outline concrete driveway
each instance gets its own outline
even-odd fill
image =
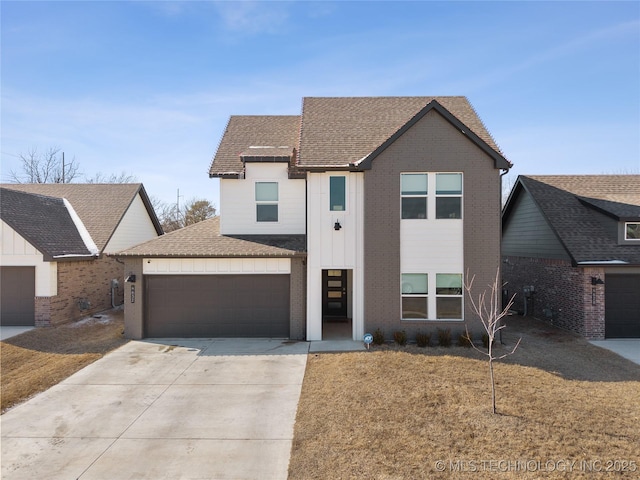
[[[1,479],[82,479],[286,479],[293,435],[293,429],[307,358],[309,343],[261,339],[205,339],[193,340],[132,341],[48,390],[2,415],[0,419],[2,442]]]

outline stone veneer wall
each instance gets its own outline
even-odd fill
[[[290,339],[305,340],[306,336],[306,258],[291,258],[291,264],[290,287]]]
[[[604,339],[605,329],[605,300],[604,285],[591,285],[591,277],[599,277],[604,280],[604,269],[597,267],[573,267],[569,261],[563,260],[527,257],[503,256],[502,272],[504,287],[510,296],[516,293],[513,309],[524,312],[524,298],[523,287],[534,286],[534,292],[527,306],[528,315],[545,320],[559,327],[576,333],[589,339]]]

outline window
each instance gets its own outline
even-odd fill
[[[343,176],[338,176],[334,177],[330,177],[330,211],[342,211],[346,210],[346,178]]]
[[[256,218],[258,222],[278,222],[278,182],[255,182],[255,189],[256,211]]]
[[[426,173],[420,173],[416,174],[401,174],[401,219],[427,219],[427,200],[428,186],[427,188],[428,176]]]
[[[458,173],[438,173],[436,176],[436,219],[462,219],[462,174]]]
[[[625,225],[625,240],[640,240],[640,223],[627,222]]]
[[[436,319],[462,319],[462,274],[436,274]]]
[[[427,305],[428,297],[428,274],[402,274],[401,278],[402,306],[402,319],[428,319],[428,309]]]

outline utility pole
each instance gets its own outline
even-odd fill
[[[65,181],[65,163],[64,152],[62,152],[62,182],[64,185]]]
[[[177,194],[176,213],[176,219],[179,223],[180,219],[180,198],[181,196],[179,192],[179,187],[177,190]]]

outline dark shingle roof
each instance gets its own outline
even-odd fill
[[[250,147],[288,147],[290,152],[298,147],[300,123],[300,116],[231,116],[209,170],[210,177],[237,175],[244,173],[244,166],[240,157],[241,153],[249,153]]]
[[[289,175],[294,175],[305,169],[317,167],[347,168],[351,165],[360,161],[388,141],[415,117],[436,101],[439,108],[444,107],[464,128],[465,133],[469,130],[499,158],[501,168],[509,168],[509,164],[502,156],[499,148],[473,108],[465,97],[457,96],[436,97],[309,97],[303,99],[302,116],[231,116],[210,168],[210,177],[239,176],[245,171],[241,156],[245,154],[248,161],[252,147],[270,147],[263,150],[264,157],[273,156],[274,147],[288,147],[297,151],[291,151],[292,169]]]
[[[43,254],[48,260],[64,257],[89,257],[96,253],[89,250],[79,231],[79,229],[62,199],[22,192],[8,189],[0,188],[0,218]]]
[[[371,153],[391,137],[431,102],[435,100],[494,150],[500,152],[499,148],[466,98],[459,96],[446,96],[442,97],[354,97],[304,98],[303,107],[299,159],[298,166],[307,167],[330,165],[343,166],[359,161]]]
[[[139,183],[123,184],[81,184],[70,183],[66,184],[2,184],[1,186],[8,189],[58,198],[65,198],[70,202],[91,236],[97,247],[102,252],[137,194],[140,193],[158,234],[162,235],[162,230],[144,189],[143,185]]]
[[[618,245],[618,239],[605,229],[597,216],[597,210],[621,219],[628,218],[627,213],[635,213],[640,221],[640,175],[565,175],[561,176],[520,176],[518,180],[531,195],[557,236],[576,263],[613,262],[617,261],[640,266],[640,245]],[[615,212],[626,214],[619,217]],[[504,211],[508,212],[508,204]]]
[[[118,253],[116,256],[155,257],[230,257],[237,256],[246,257],[263,256],[286,257],[304,253],[305,248],[305,235],[247,235],[237,236],[219,235],[219,217],[215,217],[172,232]]]

